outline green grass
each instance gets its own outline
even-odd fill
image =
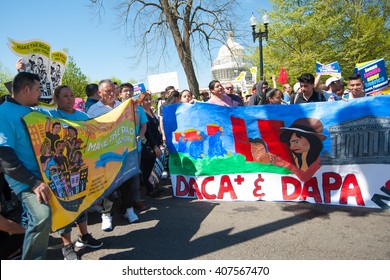
[[[205,176],[240,173],[255,173],[262,172],[282,174],[291,174],[292,172],[288,169],[270,164],[266,164],[255,162],[247,162],[245,156],[240,154],[228,155],[221,157],[214,157],[210,159],[207,155],[202,159],[196,160],[190,156],[180,153],[169,155],[169,166],[171,174],[177,174],[195,176]]]

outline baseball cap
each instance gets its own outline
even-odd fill
[[[294,92],[297,92],[300,88],[300,83],[298,82],[294,84],[293,88]]]
[[[327,87],[332,83],[340,80],[340,78],[338,77],[331,77],[327,79],[325,83],[325,84]]]

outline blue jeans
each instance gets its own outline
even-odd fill
[[[49,236],[51,229],[52,220],[51,219],[51,210],[49,204],[39,203],[36,195],[33,191],[25,190],[27,191],[22,191],[19,195],[22,204],[27,210],[28,221],[28,225],[26,229],[25,237],[23,245],[23,251],[22,258],[23,260],[46,259],[47,252],[49,240]]]

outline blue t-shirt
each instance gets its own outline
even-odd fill
[[[13,149],[18,158],[26,168],[39,178],[41,178],[40,171],[27,130],[21,118],[33,111],[37,111],[49,115],[46,110],[24,106],[11,102],[5,102],[0,107],[0,147],[9,147]],[[6,179],[16,194],[18,194],[23,191],[30,188],[29,186],[17,181],[6,175]]]
[[[136,135],[138,135],[140,129],[140,125],[148,122],[148,119],[146,114],[142,106],[138,105],[137,107],[136,105],[135,111],[139,116],[139,122],[136,126]],[[142,143],[140,140],[138,143],[138,151],[140,152],[142,148]]]
[[[291,99],[288,93],[283,93],[283,101],[287,102],[286,103],[291,101]]]
[[[54,109],[49,112],[51,116],[56,118],[60,118],[73,121],[84,121],[89,120],[89,118],[87,114],[83,112],[76,110],[72,113],[70,114],[65,112],[60,109]]]

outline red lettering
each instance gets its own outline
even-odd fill
[[[345,178],[341,189],[341,193],[339,203],[342,204],[347,204],[349,195],[350,196],[354,196],[358,205],[363,206],[365,205],[363,199],[359,185],[356,178],[354,174],[348,174]],[[349,188],[350,185],[352,185],[352,188]]]
[[[195,179],[191,177],[189,181],[190,192],[190,196],[193,196],[194,195],[194,191],[196,192],[198,199],[203,199],[202,193],[199,190],[197,183]]]
[[[301,186],[300,181],[292,177],[286,176],[284,176],[281,178],[282,182],[282,188],[283,200],[294,200],[298,198],[300,196],[301,192]],[[287,193],[290,184],[293,188],[294,186],[294,191],[290,194]]]
[[[316,177],[312,177],[310,180],[305,182],[303,187],[301,195],[300,200],[306,200],[307,197],[313,197],[316,203],[322,203],[321,195],[318,188],[318,182]],[[310,192],[310,188],[312,189]]]
[[[216,199],[216,195],[214,194],[211,195],[207,193],[206,188],[206,184],[211,181],[214,181],[214,176],[210,176],[212,177],[206,177],[203,181],[201,187],[201,191],[204,196],[205,199],[209,199],[214,200]]]
[[[228,175],[223,175],[221,178],[220,184],[220,188],[218,194],[218,199],[223,199],[224,195],[224,193],[229,192],[232,199],[237,199],[237,197],[232,185],[230,178]]]
[[[189,186],[184,176],[180,175],[176,176],[176,195],[179,196],[186,196],[188,194],[189,190]],[[184,185],[184,189],[182,189],[182,185]]]
[[[337,190],[341,187],[342,181],[342,179],[340,175],[336,173],[332,172],[322,173],[323,186],[324,198],[324,203],[331,203],[331,191]],[[332,184],[331,180],[335,181]]]

